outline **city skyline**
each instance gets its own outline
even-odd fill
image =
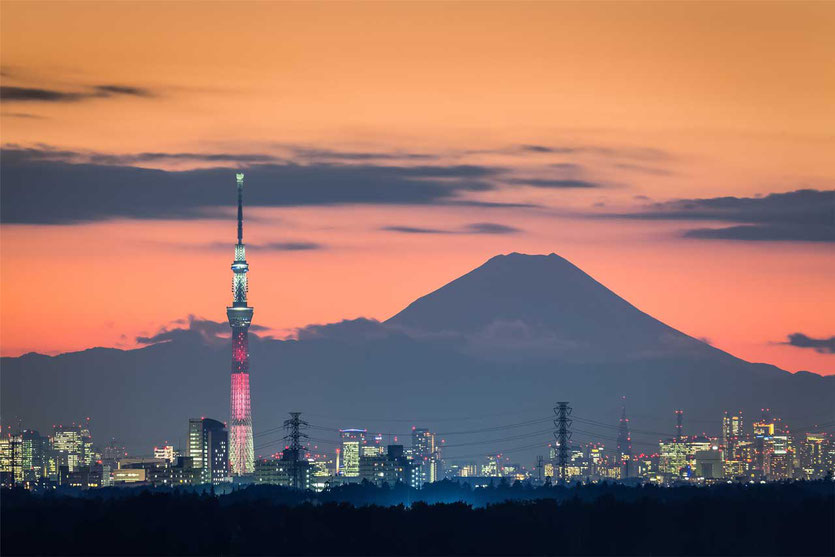
[[[664,485],[726,481],[755,482],[823,478],[835,463],[835,440],[832,436],[833,420],[792,430],[768,408],[761,409],[760,417],[745,417],[741,411],[728,411],[713,420],[712,433],[693,433],[686,431],[681,410],[674,413],[675,428],[655,442],[638,440],[633,454],[630,427],[624,428],[625,408],[618,426],[573,415],[569,406],[567,432],[581,434],[559,451],[560,440],[546,444],[547,431],[520,432],[541,426],[542,419],[489,428],[493,435],[516,435],[485,442],[461,440],[460,434],[484,433],[484,429],[443,433],[413,426],[410,433],[395,433],[356,428],[330,428],[301,419],[302,412],[293,412],[282,428],[271,428],[259,436],[259,450],[272,445],[272,453],[257,455],[247,481],[320,491],[347,483],[404,484],[416,489],[445,480],[464,480],[474,487],[493,486],[492,477],[543,485],[552,482],[642,481]],[[62,486],[91,487],[126,484],[164,486],[211,484],[221,486],[237,480],[229,458],[227,425],[206,417],[189,419],[187,444],[153,446],[153,454],[130,454],[113,439],[104,447],[94,441],[90,417],[78,423],[53,426],[54,434],[46,437],[30,429],[11,431],[12,426],[6,425],[0,439],[0,466],[4,482],[42,489],[48,480]],[[468,451],[498,441],[517,445],[538,438],[535,464],[518,447],[491,451],[487,447],[471,454],[446,456],[447,448],[468,447]],[[555,438],[562,434],[559,402],[551,418]],[[441,437],[460,436],[450,445]],[[644,436],[661,432],[635,430]],[[289,433],[280,438],[280,429]]]
[[[257,442],[265,430],[275,432],[289,408],[312,413],[322,428],[322,415],[342,417],[340,422],[324,421],[329,428],[358,424],[404,435],[399,426],[404,418],[443,433],[443,423],[456,415],[481,416],[480,425],[488,430],[508,423],[501,413],[524,415],[542,423],[542,408],[550,408],[554,394],[563,394],[584,410],[580,416],[603,424],[623,420],[623,399],[643,410],[643,415],[630,415],[628,439],[640,430],[656,432],[672,411],[686,408],[698,421],[732,408],[749,412],[766,405],[775,408],[793,425],[819,423],[830,415],[832,378],[808,374],[793,374],[744,362],[685,335],[643,313],[560,256],[499,255],[442,288],[419,299],[385,323],[360,320],[306,329],[297,341],[279,341],[243,330],[232,341],[225,333],[241,311],[233,305],[229,323],[193,320],[148,339],[146,349],[125,351],[101,350],[52,358],[33,356],[4,360],[3,417],[25,417],[31,428],[72,419],[79,414],[125,416],[153,404],[155,412],[142,422],[113,420],[103,424],[105,436],[119,436],[133,452],[153,439],[172,438],[171,424],[190,416],[229,416],[230,431],[237,421],[246,427],[241,454],[263,455]],[[246,259],[241,238],[235,249],[233,292],[248,324],[252,310],[246,301]],[[252,394],[236,376],[249,365],[249,349],[254,349],[256,369]],[[232,349],[232,397],[225,356]],[[262,430],[251,435],[252,407]],[[108,373],[121,368],[140,370],[140,375]],[[100,385],[95,396],[84,386]],[[522,446],[532,455],[535,447],[528,442]],[[530,390],[532,381],[547,388]],[[503,408],[498,414],[483,408]],[[34,400],[26,393],[41,392]],[[423,476],[433,476],[431,465]]]
[[[94,5],[6,3],[2,9],[3,125],[2,321],[4,357],[35,351],[51,355],[98,346],[130,348],[192,314],[215,322],[223,299],[228,210],[221,192],[239,167],[250,173],[250,251],[259,256],[259,324],[280,338],[306,326],[362,317],[384,320],[413,300],[493,255],[510,252],[557,253],[576,263],[644,311],[745,360],[826,374],[835,373],[827,314],[834,313],[832,241],[832,77],[822,69],[833,53],[833,9],[826,3],[763,4],[617,4],[604,14],[596,6],[566,3],[475,6],[345,4],[326,11],[313,4],[211,4],[183,19],[184,7],[127,3]],[[178,259],[184,280],[146,298],[159,256]],[[226,37],[228,20],[248,30],[231,41],[207,40],[207,29]],[[93,275],[99,296],[76,296]],[[146,34],[153,34],[158,48],[145,48]],[[38,180],[54,175],[61,188]],[[58,40],[67,48],[44,48]]]

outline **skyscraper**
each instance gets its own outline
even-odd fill
[[[231,386],[229,432],[229,456],[231,475],[236,476],[249,475],[254,472],[254,455],[250,390],[248,339],[248,331],[253,315],[253,308],[247,305],[247,293],[248,289],[247,274],[249,268],[245,256],[245,246],[243,242],[243,208],[242,198],[244,173],[236,173],[238,201],[237,222],[237,242],[235,246],[235,258],[231,267],[234,274],[233,283],[233,305],[227,308],[227,316],[232,329],[233,355],[231,371]]]
[[[630,477],[633,471],[630,468],[630,464],[632,452],[631,436],[629,429],[629,420],[626,415],[625,404],[622,408],[622,415],[620,419],[617,440],[617,455],[621,465],[622,473],[622,478]]]
[[[85,435],[85,428],[78,424],[72,424],[71,426],[55,425],[52,440],[52,446],[57,458],[59,466],[66,466],[69,472],[73,472],[77,468],[85,465],[89,465],[89,455],[86,450],[89,450],[89,438]]]
[[[340,469],[341,475],[348,478],[355,478],[360,476],[359,463],[361,447],[365,445],[367,430],[352,428],[340,430],[342,463]]]
[[[726,411],[723,417],[722,434],[726,457],[732,461],[734,457],[734,452],[737,441],[741,438],[743,431],[743,419],[741,409],[735,416]]]
[[[413,428],[412,433],[412,454],[418,468],[419,487],[426,483],[432,483],[440,480],[441,472],[440,467],[440,451],[435,441],[435,434],[424,428]]]
[[[228,477],[229,471],[228,448],[228,431],[223,423],[209,418],[194,418],[189,420],[189,436],[186,456],[192,459],[191,466],[196,469],[200,469],[199,475],[201,483],[211,483],[215,484],[225,481]]]

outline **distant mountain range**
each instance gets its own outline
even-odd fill
[[[597,441],[613,445],[623,395],[634,430],[635,450],[650,451],[664,434],[672,434],[675,408],[685,409],[685,431],[718,433],[723,410],[743,410],[749,423],[767,406],[794,428],[803,428],[834,418],[835,377],[803,372],[793,374],[770,365],[749,363],[688,336],[642,312],[561,257],[514,254],[493,257],[482,266],[419,299],[384,323],[363,319],[303,328],[295,341],[251,337],[251,361],[256,454],[268,454],[283,447],[280,426],[288,411],[299,411],[316,427],[308,432],[314,441],[329,449],[339,427],[365,427],[407,444],[411,426],[426,426],[444,434],[447,456],[471,458],[492,452],[513,452],[525,463],[551,440],[548,420],[555,400],[569,400],[575,411],[574,441]],[[157,343],[135,350],[98,348],[51,357],[35,354],[2,359],[2,418],[6,424],[20,415],[28,426],[49,431],[52,425],[90,416],[96,442],[116,436],[134,453],[149,453],[153,444],[184,442],[188,417],[209,416],[225,420],[228,413],[230,342],[217,333],[225,329],[222,323],[195,321],[189,327],[170,331]]]

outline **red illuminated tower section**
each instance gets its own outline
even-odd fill
[[[254,474],[254,454],[251,409],[248,340],[248,330],[252,320],[253,308],[247,305],[247,295],[248,287],[247,276],[248,268],[243,240],[243,208],[242,198],[244,174],[238,172],[236,176],[238,197],[237,230],[237,243],[235,247],[235,258],[231,268],[234,274],[232,291],[234,295],[232,306],[227,307],[227,315],[232,330],[233,352],[231,371],[231,386],[229,432],[229,460],[231,475],[237,476]]]

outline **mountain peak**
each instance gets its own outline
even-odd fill
[[[640,311],[566,259],[554,253],[546,255],[531,255],[515,253],[494,256],[479,267],[416,301],[388,320],[388,324],[411,330],[433,332],[479,333],[511,324],[516,327],[524,327],[527,333],[539,337],[546,336],[561,344],[588,348],[599,354],[608,353],[622,355],[636,351],[658,350],[660,344],[674,340],[694,347],[692,343],[701,344]]]
[[[492,257],[479,267],[473,270],[472,274],[480,271],[487,272],[509,272],[518,274],[531,273],[544,273],[548,274],[561,273],[578,273],[592,280],[589,276],[578,267],[565,258],[553,252],[549,254],[527,254],[516,252],[505,254],[500,254]]]

